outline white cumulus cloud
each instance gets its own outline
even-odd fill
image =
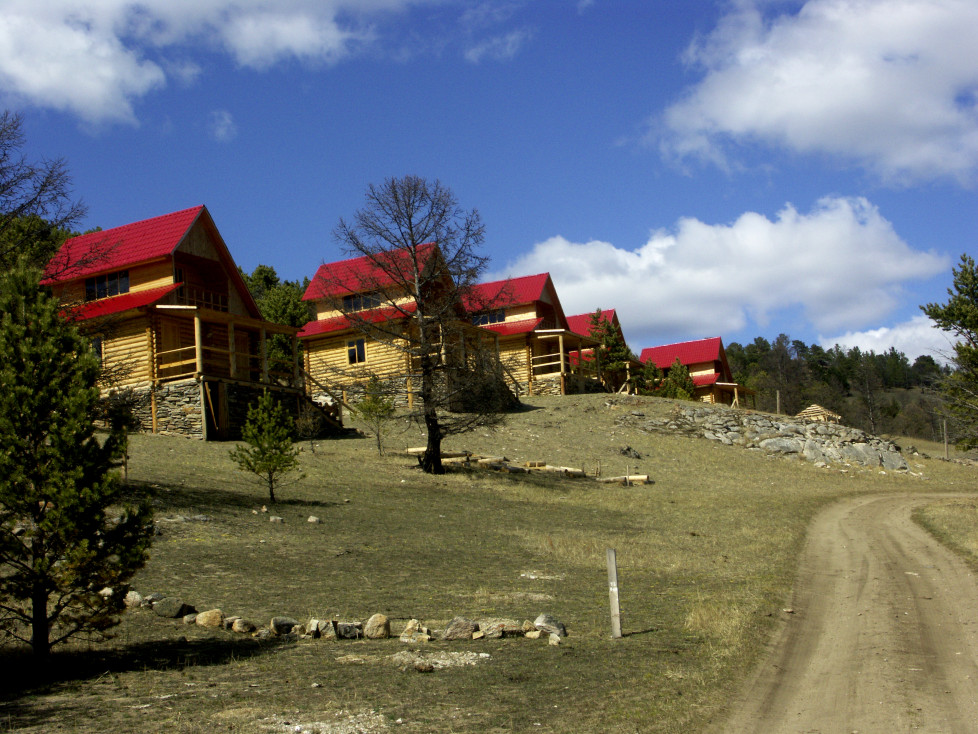
[[[954,336],[935,327],[932,321],[926,316],[922,314],[892,327],[884,327],[862,331],[849,331],[834,337],[820,337],[818,341],[822,347],[828,349],[837,344],[848,350],[856,346],[863,351],[886,352],[892,347],[904,353],[911,362],[921,355],[930,356],[942,363],[947,363],[953,354]]]
[[[739,0],[712,33],[690,45],[685,58],[705,75],[656,121],[655,130],[664,152],[681,159],[697,158],[729,166],[733,144],[761,143],[800,153],[825,154],[866,167],[884,180],[898,183],[947,178],[969,183],[978,171],[978,42],[978,4],[972,0],[807,0],[796,14],[765,15],[784,6],[754,0]]]
[[[777,314],[799,311],[818,333],[836,333],[860,329],[880,322],[900,305],[904,284],[946,271],[950,265],[946,256],[912,249],[895,231],[891,223],[865,198],[824,197],[805,214],[788,203],[773,218],[747,211],[731,223],[709,224],[694,218],[680,219],[672,229],[653,232],[647,242],[633,250],[603,241],[573,242],[558,236],[541,242],[494,277],[550,272],[567,313],[586,313],[598,307],[617,308],[628,338],[637,346],[718,335],[743,329],[750,324],[763,328]]]
[[[240,65],[260,69],[285,59],[332,64],[372,37],[367,20],[382,11],[395,11],[424,0],[140,0],[91,0],[85,3],[69,0],[5,0],[0,15],[0,93],[6,98],[73,113],[89,122],[136,122],[133,102],[173,80],[189,83],[201,72],[197,62],[189,58],[203,50],[227,53]]]

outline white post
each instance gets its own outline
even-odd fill
[[[619,592],[617,572],[616,553],[615,549],[608,548],[607,551],[607,559],[610,605],[611,611],[612,639],[618,639],[622,637],[621,627],[619,597]]]

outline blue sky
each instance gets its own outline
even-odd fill
[[[67,158],[76,192],[90,207],[83,227],[109,227],[206,203],[237,262],[248,271],[264,262],[290,280],[312,275],[320,263],[345,256],[330,234],[340,218],[352,216],[369,184],[409,173],[439,180],[483,217],[492,278],[549,271],[568,314],[616,307],[632,348],[720,334],[726,343],[787,334],[804,342],[903,350],[911,357],[948,350],[947,338],[931,329],[917,306],[944,299],[960,254],[976,254],[978,142],[978,4],[971,0],[485,0],[86,0],[1,0],[0,10],[0,102],[23,115],[29,158]]]

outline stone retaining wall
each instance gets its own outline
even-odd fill
[[[642,430],[675,432],[764,452],[769,455],[807,460],[820,465],[834,464],[857,465],[905,472],[909,467],[898,446],[889,441],[840,424],[805,421],[789,417],[746,411],[719,406],[677,406],[672,416],[665,419],[648,419],[643,415],[635,412],[619,420],[634,421]]]

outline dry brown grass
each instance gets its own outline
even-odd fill
[[[931,459],[914,459],[915,476],[826,470],[695,439],[644,433],[617,420],[634,410],[651,415],[672,409],[668,401],[593,396],[533,399],[499,431],[455,438],[445,447],[614,473],[648,473],[654,485],[625,487],[560,477],[487,474],[475,470],[431,478],[399,450],[424,441],[413,426],[390,438],[391,453],[381,458],[366,437],[320,442],[314,454],[305,443],[303,483],[281,490],[282,501],[271,510],[286,522],[272,525],[259,510],[267,495],[227,459],[228,446],[152,436],[133,437],[131,468],[133,491],[151,497],[160,520],[203,515],[209,519],[162,522],[150,564],[136,578],[136,589],[179,595],[201,609],[217,607],[264,623],[275,614],[362,619],[381,611],[399,623],[416,616],[435,626],[456,615],[527,618],[549,611],[565,622],[571,635],[558,649],[524,640],[429,644],[428,650],[488,652],[486,662],[421,674],[390,662],[406,646],[401,642],[265,644],[136,612],[125,618],[115,642],[90,650],[81,644],[58,654],[54,671],[30,677],[15,650],[6,651],[7,680],[0,717],[8,730],[129,732],[135,728],[179,732],[343,731],[464,732],[695,732],[721,714],[726,697],[755,659],[790,593],[796,557],[810,519],[825,503],[853,493],[974,489],[974,469]],[[624,639],[611,641],[605,555],[608,547],[617,549]],[[626,445],[642,454],[638,461],[620,455]]]

